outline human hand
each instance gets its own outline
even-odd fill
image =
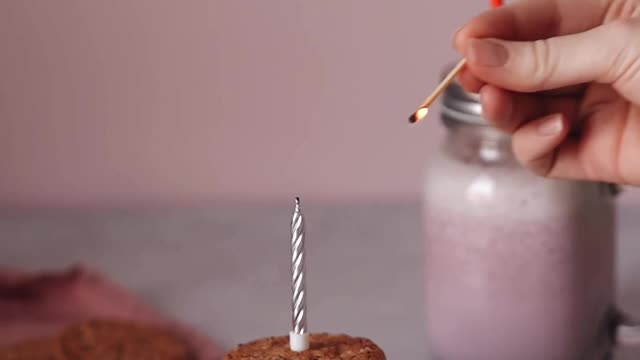
[[[640,0],[522,0],[486,12],[472,19],[457,32],[454,38],[454,46],[467,60],[467,67],[460,73],[459,80],[467,90],[480,93],[484,116],[496,127],[513,135],[513,148],[518,159],[524,166],[541,175],[553,178],[578,179],[640,185]]]

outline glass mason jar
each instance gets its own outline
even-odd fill
[[[614,260],[615,214],[613,186],[594,182],[553,180],[534,175],[519,165],[512,151],[510,137],[488,126],[483,118],[478,96],[467,92],[454,82],[443,95],[441,115],[447,134],[439,150],[431,157],[424,179],[423,214],[425,242],[425,290],[427,343],[433,360],[602,360],[608,357],[613,345],[613,329],[618,318],[614,303]]]

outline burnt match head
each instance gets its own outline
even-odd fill
[[[409,117],[409,123],[413,124],[423,119],[428,114],[429,110],[428,108],[420,108]]]

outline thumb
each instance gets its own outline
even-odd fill
[[[628,82],[629,70],[640,65],[640,42],[640,21],[636,19],[615,21],[585,32],[534,41],[507,41],[495,39],[469,39],[463,51],[469,67],[477,77],[484,81],[509,90],[521,92],[531,92],[547,90],[590,82],[596,82],[612,84],[623,80]],[[634,75],[640,77],[640,69]],[[635,79],[634,83],[640,83],[640,79]]]

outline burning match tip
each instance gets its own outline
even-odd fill
[[[409,121],[411,124],[418,122],[420,120],[421,120],[428,114],[429,110],[428,108],[420,108],[410,116]]]
[[[295,200],[296,205],[299,205],[300,203],[300,198],[298,197],[296,197]]]

